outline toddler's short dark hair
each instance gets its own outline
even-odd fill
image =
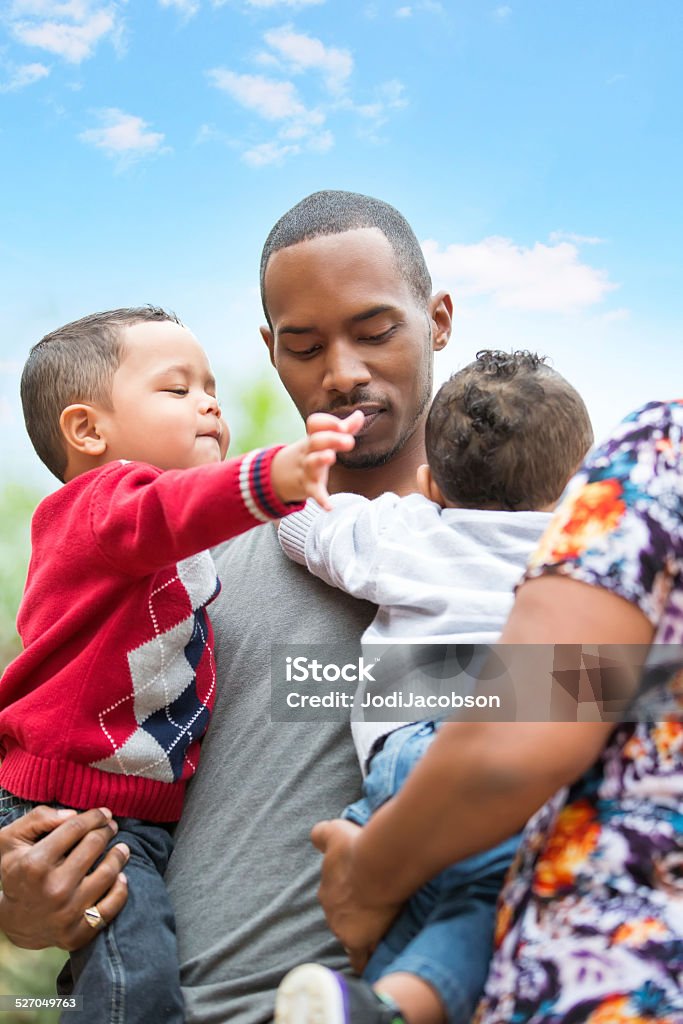
[[[62,411],[71,404],[92,401],[110,408],[112,380],[124,354],[122,328],[149,321],[167,321],[181,323],[174,314],[153,306],[118,309],[89,315],[65,325],[47,335],[31,349],[21,377],[21,398],[26,428],[37,454],[52,473],[62,481],[66,468],[66,451],[59,423]]]
[[[518,511],[540,509],[556,501],[593,442],[593,433],[586,406],[577,391],[541,357],[528,351],[481,350],[474,361],[453,376],[439,389],[430,410],[426,427],[426,450],[431,472],[445,498],[459,507]]]

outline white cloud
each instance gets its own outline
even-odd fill
[[[212,142],[229,142],[230,138],[226,133],[216,128],[214,124],[204,123],[199,126],[194,142],[196,144],[202,144]]]
[[[256,167],[261,167],[272,164],[281,164],[286,156],[296,154],[300,152],[300,146],[293,144],[285,145],[271,141],[251,147],[243,153],[243,160],[251,166]]]
[[[48,76],[50,72],[50,68],[40,63],[33,63],[16,67],[11,75],[10,79],[4,83],[0,83],[0,93],[6,93],[20,90]]]
[[[494,15],[497,19],[502,20],[506,20],[512,13],[512,8],[507,5],[500,5],[494,9]]]
[[[267,44],[283,59],[287,61],[293,73],[314,70],[322,72],[328,87],[336,93],[343,90],[353,70],[353,58],[349,51],[333,47],[327,47],[318,39],[305,34],[295,32],[288,25],[266,32],[264,38]]]
[[[387,122],[390,111],[406,107],[408,102],[405,96],[405,87],[399,80],[395,79],[380,84],[376,89],[374,99],[370,102],[362,104],[356,104],[349,100],[344,103],[344,107],[363,119],[365,126],[359,130],[359,136],[375,144],[386,141],[377,134],[377,130]]]
[[[327,2],[324,0],[243,0],[245,6],[250,8],[261,9],[272,9],[280,7],[294,9],[317,5]],[[212,6],[217,7],[223,7],[231,0],[212,0]]]
[[[163,146],[165,135],[162,133],[150,131],[147,123],[141,118],[124,112],[116,108],[108,108],[97,112],[102,127],[86,130],[79,135],[79,139],[100,149],[109,157],[117,160],[120,167],[124,167],[144,157],[168,151],[168,147]]]
[[[313,111],[309,111],[301,101],[293,83],[288,81],[277,81],[259,75],[241,74],[222,68],[215,68],[207,73],[210,80],[215,87],[227,93],[245,108],[252,110],[267,120],[283,120],[295,118],[304,122],[318,123],[325,118]]]
[[[256,8],[267,9],[279,7],[299,8],[322,4],[326,0],[245,0],[248,6]]]
[[[611,310],[602,314],[602,321],[608,323],[619,322],[629,320],[631,316],[631,312],[628,308],[620,307],[613,310]]]
[[[303,133],[295,129],[285,129],[280,132],[277,140],[273,140],[247,148],[242,155],[242,159],[251,166],[258,168],[274,164],[282,164],[287,157],[297,155],[303,152],[318,154],[323,154],[329,151],[334,145],[334,137],[332,132],[328,130]]]
[[[402,6],[404,7],[397,8],[395,12],[395,16],[399,18],[407,18],[411,17],[412,13],[412,8],[409,6]]]
[[[346,110],[365,121],[364,136],[375,142],[379,140],[372,132],[387,120],[388,112],[407,105],[403,85],[397,78],[379,84],[366,102],[357,104],[350,92],[350,81],[354,68],[353,55],[348,50],[326,45],[322,40],[294,30],[290,24],[266,31],[263,38],[269,49],[251,56],[254,64],[280,71],[279,79],[274,74],[240,73],[228,68],[213,68],[206,72],[209,81],[243,107],[266,121],[277,123],[276,135],[263,141],[254,141],[253,133],[241,156],[253,166],[267,166],[303,152],[322,154],[329,151],[334,144],[334,134],[326,126],[327,119]],[[316,105],[305,102],[291,77],[308,75],[304,84],[315,89],[316,83],[311,76],[322,75],[323,93],[319,87]],[[214,134],[201,129],[198,141],[207,141]]]
[[[329,151],[334,146],[334,134],[329,130],[314,133],[310,138],[308,144],[308,149],[313,152],[323,154]]]
[[[443,249],[433,240],[424,241],[422,248],[435,280],[453,289],[456,295],[462,298],[490,297],[496,306],[510,310],[573,313],[601,302],[617,285],[610,282],[606,272],[581,263],[577,247],[565,241],[551,246],[538,242],[529,248],[517,245],[510,238],[490,237],[472,245],[452,244]]]
[[[597,236],[588,236],[566,231],[558,230],[550,233],[549,240],[553,243],[567,241],[579,245],[595,245],[604,244],[606,240]]]
[[[71,63],[79,63],[92,55],[98,43],[109,35],[115,43],[120,39],[121,26],[118,3],[102,3],[95,0],[68,0],[64,2],[52,2],[48,0],[15,0],[4,17],[12,34],[21,44],[50,52]]]
[[[165,8],[175,8],[184,18],[191,18],[199,11],[200,7],[198,0],[159,0],[160,5]]]

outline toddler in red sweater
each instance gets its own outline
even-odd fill
[[[32,521],[32,556],[17,625],[25,648],[0,679],[0,827],[41,802],[82,809],[100,805],[110,808],[119,823],[117,840],[130,846],[128,904],[109,925],[95,905],[83,911],[96,933],[92,943],[72,954],[58,982],[62,995],[82,996],[89,1024],[115,1019],[123,1024],[184,1021],[173,919],[162,877],[171,851],[170,825],[180,816],[186,784],[194,772],[213,703],[216,683],[211,626],[205,610],[221,588],[207,548],[299,508],[308,496],[327,506],[327,475],[338,451],[349,451],[363,419],[360,413],[343,420],[322,413],[308,417],[306,438],[291,445],[264,449],[224,462],[229,439],[207,358],[194,336],[174,316],[152,306],[93,314],[47,335],[31,351],[22,378],[22,400],[28,433],[41,460],[66,485],[40,503]]]

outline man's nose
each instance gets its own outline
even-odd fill
[[[326,351],[323,381],[323,387],[327,390],[347,394],[360,385],[368,384],[371,379],[371,374],[356,345],[343,342],[336,342],[329,345]]]

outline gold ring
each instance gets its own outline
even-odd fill
[[[104,919],[96,905],[93,906],[89,907],[84,910],[84,916],[86,921],[90,927],[96,930],[105,925]]]

